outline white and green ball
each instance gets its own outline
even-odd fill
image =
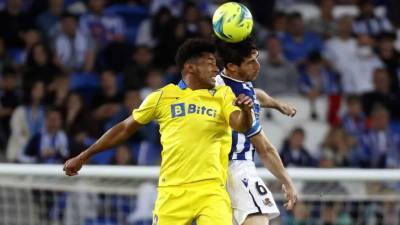
[[[214,12],[212,21],[213,25],[213,30],[217,37],[227,42],[235,43],[242,41],[247,38],[250,34],[252,30],[253,25],[253,21],[251,13],[247,7],[242,4],[234,2],[228,2],[218,7],[216,11]]]

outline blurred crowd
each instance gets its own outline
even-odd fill
[[[148,94],[166,84],[179,82],[180,77],[173,60],[178,46],[188,38],[195,37],[213,39],[211,16],[216,7],[224,2],[220,0],[198,0],[194,1],[162,0],[0,0],[0,161],[30,163],[60,163],[91,145],[105,131],[131,114],[132,109],[136,108]],[[400,168],[400,162],[400,43],[398,22],[399,2],[394,0],[313,0],[255,1],[243,1],[252,11],[255,22],[253,36],[259,48],[261,71],[254,85],[265,90],[274,97],[288,96],[300,97],[312,103],[321,97],[326,99],[327,115],[323,123],[330,127],[321,141],[316,152],[304,147],[305,131],[300,125],[289,132],[278,147],[285,166],[319,167]],[[159,165],[161,148],[157,123],[150,123],[113,151],[103,152],[92,159],[92,164],[144,165]],[[311,113],[310,120],[318,119],[318,115]],[[268,136],[268,127],[263,128]]]

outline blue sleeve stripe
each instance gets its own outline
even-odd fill
[[[254,136],[261,132],[262,127],[261,126],[259,120],[256,120],[256,121],[253,125],[249,130],[245,132],[246,137],[249,138]]]

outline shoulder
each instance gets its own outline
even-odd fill
[[[166,85],[163,87],[151,93],[161,93],[165,92],[166,93],[171,92],[175,92],[180,88],[177,85],[173,84],[170,84]]]

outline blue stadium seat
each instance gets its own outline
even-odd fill
[[[11,48],[7,50],[7,52],[11,60],[18,65],[22,65],[25,61],[26,54],[25,53],[24,49],[20,48]]]
[[[130,43],[134,43],[140,23],[149,16],[149,14],[148,10],[144,7],[138,6],[134,6],[123,4],[116,4],[111,6],[106,9],[106,13],[111,14],[119,15],[124,21],[127,29],[127,36],[128,40]]]

